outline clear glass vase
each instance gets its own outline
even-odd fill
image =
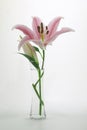
[[[30,107],[30,118],[33,119],[45,119],[46,117],[45,107],[44,98],[44,87],[43,82],[44,78],[43,80],[44,76],[44,69],[40,70],[37,71],[34,67],[32,67],[30,68],[31,74],[31,78],[32,92],[31,109]]]

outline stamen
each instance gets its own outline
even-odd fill
[[[48,26],[46,26],[46,30],[48,30]]]
[[[40,34],[40,26],[37,26],[37,29]]]
[[[45,33],[48,34],[50,32],[48,31]]]
[[[43,33],[44,32],[43,23],[41,23],[41,33]]]

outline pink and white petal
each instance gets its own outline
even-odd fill
[[[20,42],[18,46],[18,50],[20,50],[20,48],[21,48],[23,44],[26,44],[24,43],[28,41],[32,39],[31,38],[27,36],[25,36]]]
[[[60,22],[60,20],[64,17],[56,17],[58,18],[54,18],[48,25],[49,34],[46,36],[50,37],[55,33]]]
[[[64,28],[63,28],[59,31],[55,32],[54,35],[49,38],[44,44],[45,46],[51,43],[61,34],[68,32],[74,32],[74,30],[70,28],[66,27]]]
[[[43,48],[43,44],[40,40],[34,39],[29,38],[31,37],[25,36],[20,42],[18,46],[18,49],[19,51],[22,46],[23,45],[27,42],[30,41],[34,43],[41,48]]]
[[[34,33],[31,29],[24,25],[17,25],[12,28],[13,29],[17,29],[21,31],[26,35],[27,35],[31,38],[34,38],[35,37]]]
[[[68,27],[64,27],[60,30],[61,31],[55,32],[59,35],[63,33],[70,32],[74,32],[75,30]]]
[[[41,22],[41,21],[39,17],[33,17],[32,25],[33,29],[36,34],[38,39],[40,39],[40,33],[38,31],[37,27],[40,26]]]

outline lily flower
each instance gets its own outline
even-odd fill
[[[63,27],[62,29],[57,31],[57,28],[60,22],[63,17],[57,17],[52,20],[48,25],[49,26],[45,26],[39,17],[33,17],[32,24],[32,26],[33,30],[32,30],[26,26],[24,25],[17,25],[13,27],[13,28],[17,29],[21,31],[25,34],[24,38],[21,40],[18,46],[18,50],[19,49],[23,46],[22,45],[26,44],[24,43],[28,41],[30,42],[31,41],[33,42],[41,48],[43,49],[47,47],[46,46],[50,44],[61,34],[68,32],[75,31],[72,29],[67,27]]]

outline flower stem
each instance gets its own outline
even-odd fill
[[[42,78],[44,74],[44,68],[45,54],[45,50],[42,50],[42,63],[41,68],[40,66],[37,70],[38,74],[38,79],[35,84],[32,84],[33,87],[36,94],[39,99],[39,114],[41,117],[42,113],[42,106],[44,106],[44,103],[42,99]],[[38,91],[37,88],[37,83],[39,86]]]
[[[44,69],[44,65],[45,57],[45,50],[43,50],[43,58],[42,65],[42,69]]]
[[[44,103],[42,99],[40,99],[40,96],[37,90],[35,85],[33,83],[32,85],[35,91],[37,96],[41,102],[42,105],[44,105]]]
[[[35,88],[37,84],[38,84],[44,73],[43,71],[41,75],[35,84],[34,83]]]
[[[42,79],[41,74],[41,70],[42,70],[44,70],[44,66],[45,54],[45,50],[41,50],[43,51],[42,64],[42,65],[41,69],[39,67],[38,71],[39,81],[39,94],[40,98],[39,111],[39,115],[43,114],[42,113],[42,104],[41,103],[42,95],[41,90],[42,92],[41,88],[42,89],[41,77]],[[44,71],[43,72],[44,74]]]
[[[42,113],[42,106],[41,101],[42,97],[41,90],[41,70],[39,68],[38,73],[38,75],[40,80],[39,81],[39,94],[40,98],[39,111],[39,115],[43,114]]]

